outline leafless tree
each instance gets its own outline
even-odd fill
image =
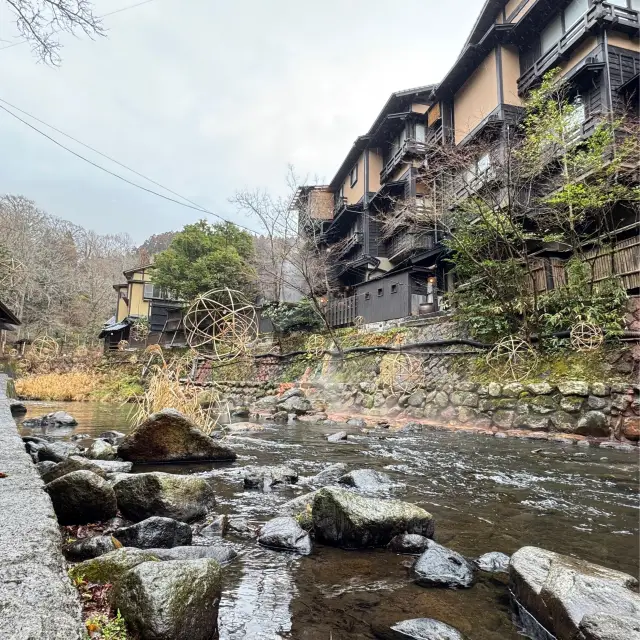
[[[82,32],[91,38],[98,36],[104,36],[106,32],[99,18],[94,15],[92,2],[88,0],[5,0],[8,7],[15,17],[15,23],[18,31],[25,40],[29,42],[35,55],[42,61],[49,64],[56,65],[60,64],[60,51],[62,47],[58,37],[60,33],[65,32],[75,34]]]

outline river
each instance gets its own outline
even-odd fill
[[[211,476],[218,496],[219,511],[260,524],[276,514],[278,505],[310,489],[300,486],[266,493],[244,490],[240,466],[285,464],[297,470],[301,476],[314,474],[330,463],[343,462],[350,468],[372,468],[390,475],[394,483],[381,497],[392,497],[421,505],[435,516],[437,541],[469,557],[495,550],[509,554],[526,545],[535,545],[639,575],[639,469],[636,455],[622,452],[508,438],[500,439],[459,432],[427,430],[421,433],[378,432],[365,435],[351,428],[352,440],[337,445],[326,442],[327,426],[292,423],[256,435],[230,438],[229,443],[240,455],[233,465],[174,465],[153,468],[176,473],[196,473]],[[521,637],[512,623],[506,584],[499,578],[481,578],[472,589],[458,591],[422,588],[411,583],[409,568],[413,559],[383,550],[345,551],[317,545],[312,556],[302,558],[258,547],[254,542],[231,537],[240,557],[225,569],[225,586],[219,617],[221,640],[272,640],[276,639],[317,640],[371,639],[370,623],[390,623],[408,618],[433,617],[455,626],[471,640],[514,640]],[[29,403],[29,417],[62,408],[77,417],[79,426],[59,436],[67,438],[74,433],[96,434],[107,429],[128,430],[132,407],[87,403]],[[133,471],[151,470],[140,466]]]

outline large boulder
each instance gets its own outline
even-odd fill
[[[413,568],[413,575],[416,583],[422,586],[434,586],[454,588],[466,588],[472,586],[474,579],[473,567],[458,553],[430,540],[427,545],[427,549],[418,559]]]
[[[224,536],[226,534],[228,527],[228,517],[224,513],[213,518],[213,520],[205,525],[197,534],[205,538],[215,538]]]
[[[154,516],[160,516],[188,522],[204,516],[215,504],[215,497],[211,485],[203,478],[192,476],[183,476],[159,472],[124,475],[113,485],[119,509],[125,517],[136,522]]]
[[[220,542],[213,545],[201,546],[179,546],[168,549],[164,548],[149,549],[148,551],[156,558],[163,561],[168,560],[182,560],[213,559],[222,564],[227,564],[237,557],[237,553],[231,545]]]
[[[92,461],[80,456],[71,456],[59,463],[54,463],[54,467],[50,468],[42,473],[42,478],[45,484],[72,472],[81,470],[90,471],[104,478],[106,474],[103,469]]]
[[[370,469],[356,469],[342,476],[338,479],[338,483],[365,491],[374,491],[378,489],[388,487],[391,483],[391,479],[386,474]]]
[[[113,536],[123,545],[127,547],[148,548],[169,548],[184,545],[190,545],[192,540],[192,532],[189,524],[165,517],[153,516],[131,526],[120,528],[113,532]]]
[[[348,440],[347,439],[347,432],[345,431],[340,431],[327,436],[327,441],[331,443],[335,443]]]
[[[185,461],[231,461],[236,459],[235,452],[202,433],[190,419],[174,409],[165,409],[150,416],[130,434],[126,436],[118,448],[118,454],[122,459],[140,463],[159,463]]]
[[[113,488],[100,476],[90,471],[82,470],[72,472],[54,480],[44,487],[51,499],[59,524],[64,525],[84,524],[103,521],[115,516],[117,511],[116,498]]]
[[[264,426],[257,423],[249,422],[246,421],[244,422],[231,423],[224,426],[224,430],[229,434],[238,435],[236,434],[255,433],[260,432],[265,430]]]
[[[117,455],[117,448],[105,440],[98,438],[91,445],[86,453],[86,456],[91,459],[112,461],[116,459]]]
[[[221,590],[221,567],[214,559],[178,560],[159,563],[155,562],[142,563],[127,572],[115,586],[113,596],[114,607],[120,611],[130,629],[144,639],[163,640],[210,640],[217,637],[217,621]]]
[[[515,598],[543,626],[560,640],[573,640],[578,637],[583,620],[591,637],[583,632],[583,637],[604,640],[607,635],[596,635],[594,629],[598,626],[612,628],[601,616],[605,615],[640,620],[640,596],[636,591],[639,582],[633,576],[588,562],[534,547],[524,547],[512,555],[509,567],[510,588]],[[629,636],[623,633],[608,636],[614,640],[627,640]]]
[[[433,518],[426,510],[409,503],[393,500],[382,500],[363,497],[345,489],[333,488],[322,488],[314,497],[312,508],[312,518],[316,539],[320,542],[332,545],[350,548],[377,546],[386,546],[394,536],[403,533],[415,533],[429,537],[433,536],[434,528]]]
[[[629,616],[622,616],[605,613],[591,614],[584,616],[580,624],[580,640],[640,640],[640,618]]]
[[[98,438],[104,440],[114,446],[118,446],[122,442],[126,436],[126,434],[122,432],[114,430],[110,430],[99,433]]]
[[[298,523],[294,517],[276,517],[266,523],[261,530],[258,537],[258,543],[264,546],[277,549],[292,551],[305,555],[311,554],[312,546],[309,535]]]
[[[78,562],[94,558],[110,552],[122,547],[118,540],[110,536],[103,535],[83,538],[67,544],[63,548],[63,552],[67,560],[74,562]]]
[[[132,462],[128,462],[116,460],[91,460],[92,464],[101,469],[107,474],[122,473],[127,473],[131,471],[133,464]]]
[[[41,461],[49,460],[57,463],[63,461],[69,457],[80,454],[80,449],[77,447],[68,443],[59,441],[45,443],[38,451],[38,460]]]
[[[12,416],[19,416],[27,414],[27,407],[21,402],[17,400],[9,399],[9,406]]]
[[[299,524],[306,530],[311,529],[313,525],[312,520],[312,507],[315,496],[320,489],[304,494],[286,502],[279,507],[278,511],[283,515],[294,517]]]
[[[323,469],[315,475],[299,479],[301,483],[317,486],[323,486],[334,483],[343,475],[344,475],[347,469],[347,465],[343,463],[334,463]]]
[[[298,396],[293,396],[280,403],[278,406],[279,410],[298,415],[302,415],[310,411],[312,408],[311,402],[305,398]]]
[[[245,470],[244,479],[244,486],[248,488],[258,488],[266,490],[278,485],[291,484],[295,484],[298,479],[298,474],[296,471],[284,466],[277,466],[275,467],[250,467]]]
[[[588,411],[579,419],[575,433],[586,436],[599,437],[608,437],[610,432],[607,417],[605,414],[599,411]]]
[[[123,547],[86,561],[78,563],[69,569],[69,574],[72,579],[83,579],[88,582],[100,584],[115,583],[128,571],[139,564],[150,561],[158,561],[157,557],[151,552],[134,548]]]
[[[390,626],[382,625],[373,625],[372,630],[375,636],[381,640],[465,640],[463,635],[451,626],[433,619],[421,618],[402,621]]]

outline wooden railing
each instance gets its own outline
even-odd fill
[[[433,235],[430,232],[416,233],[403,232],[391,237],[388,243],[388,254],[391,261],[398,258],[404,254],[408,254],[415,251],[426,251],[434,248],[435,244]]]
[[[407,139],[387,162],[381,172],[380,177],[381,182],[384,182],[401,161],[408,155],[415,155],[426,154],[427,148],[426,143],[418,141],[414,139]]]
[[[364,237],[363,232],[355,231],[348,238],[337,245],[336,250],[332,257],[338,259],[348,254],[355,248],[362,245]]]
[[[330,300],[327,304],[325,313],[328,323],[333,327],[340,327],[349,326],[353,324],[357,315],[357,296],[352,296],[347,298]]]
[[[625,25],[630,28],[638,28],[640,24],[639,13],[635,10],[604,3],[594,5],[585,13],[579,21],[569,28],[552,48],[542,54],[529,69],[524,72],[518,80],[518,90],[520,94],[524,93],[547,71],[552,68],[559,58],[571,48],[579,38],[592,28],[600,19]]]

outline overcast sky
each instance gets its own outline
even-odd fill
[[[233,0],[156,0],[105,19],[109,37],[95,41],[64,36],[61,67],[55,69],[38,63],[25,44],[0,51],[0,97],[93,146],[211,210],[255,229],[257,224],[238,217],[228,199],[238,189],[260,187],[283,193],[287,164],[292,163],[298,172],[330,180],[357,135],[364,134],[392,91],[437,82],[454,62],[484,0],[314,0]],[[135,189],[81,161],[0,110],[0,193],[22,194],[36,201],[45,211],[103,233],[128,231],[138,243],[153,233],[179,229],[202,215]],[[18,41],[5,3],[0,0],[0,40]],[[76,151],[137,182],[142,180],[44,128]],[[99,0],[97,14],[134,4],[140,0]]]

